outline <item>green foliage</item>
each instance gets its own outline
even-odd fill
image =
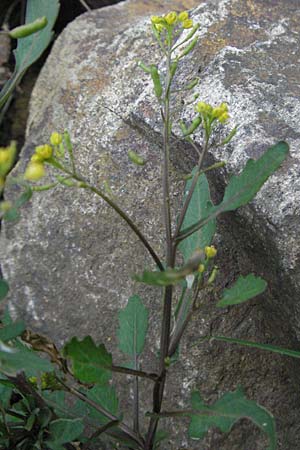
[[[16,86],[20,81],[26,71],[41,55],[48,46],[51,41],[53,36],[53,32],[52,30],[58,14],[59,8],[59,0],[27,0],[26,17],[25,24],[31,24],[38,19],[45,17],[47,18],[47,25],[39,31],[29,35],[29,36],[18,39],[17,47],[14,53],[16,63],[13,75],[7,82],[2,89],[0,95],[0,108],[2,107],[9,97]]]
[[[289,148],[287,143],[283,142],[279,142],[279,143],[271,147],[257,160],[249,160],[241,174],[232,176],[225,190],[225,193],[222,202],[218,205],[211,209],[211,212],[194,224],[182,230],[178,237],[180,240],[184,239],[193,233],[197,231],[210,220],[216,217],[223,212],[232,211],[246,204],[251,200],[252,200],[258,191],[267,180],[280,166],[287,156]]]
[[[280,354],[286,356],[288,356],[296,358],[300,358],[300,352],[298,351],[286,349],[281,347],[268,344],[263,344],[244,340],[240,339],[230,338],[223,336],[212,336],[212,340],[216,340],[240,345],[258,349],[272,352]]]
[[[4,279],[0,279],[0,301],[4,299],[8,293],[9,291],[9,287],[8,283]]]
[[[221,299],[217,304],[218,307],[223,307],[238,304],[248,300],[260,294],[265,291],[267,285],[266,281],[259,277],[257,277],[253,274],[250,274],[245,277],[241,276],[238,279],[232,287],[223,291],[223,295]]]
[[[127,306],[119,312],[119,329],[118,331],[119,347],[122,352],[135,358],[137,356],[142,353],[144,347],[148,326],[148,313],[139,296],[136,295],[129,298]]]
[[[25,323],[22,321],[18,321],[20,322],[15,322],[9,325],[0,328],[0,341],[5,342],[9,341],[21,335],[25,329]]]
[[[112,357],[110,353],[109,354],[102,343],[97,348],[97,346],[89,335],[80,341],[75,337],[65,345],[64,350],[65,355],[72,360],[73,372],[75,377],[82,382],[90,383],[105,384],[110,380],[111,376]]]
[[[223,432],[229,432],[234,424],[241,418],[247,418],[254,422],[260,429],[268,435],[269,439],[269,450],[276,450],[276,441],[275,422],[273,416],[264,408],[253,401],[247,399],[240,388],[233,392],[225,394],[211,406],[205,405],[199,393],[195,391],[192,395],[192,404],[193,412],[191,415],[191,421],[189,429],[189,436],[193,439],[200,439],[204,437],[210,427],[217,427]]]
[[[205,174],[201,174],[198,179],[185,216],[182,226],[182,228],[187,228],[203,218],[208,216],[213,205],[211,199],[209,185]],[[184,257],[185,262],[190,259],[196,248],[201,248],[203,249],[211,244],[216,228],[216,223],[215,219],[211,219],[209,222],[196,232],[181,242],[178,247]],[[185,202],[189,191],[193,182],[193,179],[187,181],[185,188],[185,193],[184,202]],[[192,172],[193,177],[197,176],[198,172],[197,166],[195,167]]]
[[[91,389],[87,391],[87,398],[92,400],[98,404],[107,411],[116,417],[118,414],[118,400],[115,388],[111,386],[96,385]],[[94,419],[100,424],[102,425],[108,422],[109,420],[106,416],[91,406],[87,405],[89,412],[89,416]]]
[[[84,429],[84,426],[81,419],[58,419],[51,422],[49,427],[50,437],[46,442],[48,447],[53,450],[64,450],[63,444],[76,440],[82,433]]]

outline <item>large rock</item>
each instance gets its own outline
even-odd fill
[[[206,400],[215,400],[219,394],[243,384],[249,396],[271,409],[277,419],[280,450],[296,450],[300,448],[298,365],[291,360],[275,355],[213,343],[197,345],[198,338],[207,333],[211,324],[215,333],[297,348],[300,325],[300,309],[297,293],[300,283],[298,228],[300,186],[298,145],[300,140],[299,109],[299,68],[297,52],[300,32],[298,1],[229,0],[204,2],[191,1],[149,2],[130,1],[83,15],[67,27],[55,44],[33,92],[26,142],[22,152],[18,170],[22,170],[35,146],[47,140],[52,131],[68,129],[74,140],[77,165],[81,172],[93,182],[102,184],[107,180],[120,203],[142,229],[160,255],[163,251],[162,235],[160,175],[159,171],[161,132],[149,77],[138,70],[136,59],[153,62],[160,60],[152,43],[148,15],[170,9],[195,8],[192,17],[200,23],[200,43],[180,69],[178,82],[201,75],[200,98],[215,104],[226,100],[229,104],[233,123],[239,123],[239,131],[231,144],[210,154],[210,161],[227,159],[227,169],[211,178],[216,197],[220,196],[229,173],[240,171],[248,157],[258,157],[267,146],[283,138],[291,145],[290,157],[250,205],[221,219],[216,243],[219,249],[218,265],[223,268],[220,285],[230,284],[239,273],[260,272],[269,283],[269,291],[258,299],[228,310],[216,311],[214,304],[207,304],[199,317],[195,317],[183,341],[181,358],[168,379],[166,408],[185,405],[193,388],[199,388]],[[50,336],[59,344],[75,334],[82,336],[89,334],[106,344],[117,360],[120,356],[116,348],[117,311],[133,293],[140,293],[151,310],[151,326],[143,368],[148,369],[155,367],[160,323],[161,303],[159,289],[142,288],[130,279],[131,274],[153,264],[141,244],[121,220],[95,196],[59,187],[34,198],[24,210],[21,222],[13,226],[5,224],[1,247],[2,269],[11,286],[10,309],[14,315],[23,317],[34,329]],[[267,446],[258,430],[243,421],[227,436],[212,431],[201,445],[203,449],[242,450],[263,449]],[[173,193],[175,211],[183,188],[182,175],[192,167],[195,157],[193,150],[179,139],[174,139],[172,162]],[[171,435],[164,449],[199,448],[199,443],[187,442],[183,427],[168,422]],[[149,161],[141,170],[129,163],[127,153],[130,148],[137,151]],[[127,384],[123,383],[120,392],[123,409],[129,408]],[[143,389],[144,410],[150,409],[149,391]],[[192,117],[193,106],[184,106],[184,118]]]

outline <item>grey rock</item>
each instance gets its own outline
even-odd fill
[[[299,66],[299,5],[297,1],[256,1],[230,0],[199,2],[139,2],[133,0],[83,15],[70,24],[56,42],[38,80],[32,96],[26,141],[17,170],[22,171],[35,146],[47,140],[52,131],[68,129],[74,140],[77,166],[86,177],[100,185],[107,181],[123,207],[141,227],[157,253],[163,254],[160,177],[159,169],[161,141],[159,117],[148,76],[138,71],[136,59],[159,62],[148,24],[149,13],[197,6],[193,11],[193,19],[201,24],[199,44],[180,69],[177,83],[200,76],[200,99],[215,104],[226,101],[230,104],[231,124],[239,123],[238,133],[231,143],[210,153],[209,162],[224,160],[228,162],[226,169],[210,176],[216,200],[220,197],[230,174],[238,172],[249,157],[257,157],[271,144],[279,140],[287,140],[291,148],[290,156],[279,171],[270,179],[250,205],[220,218],[216,244],[218,248],[218,264],[222,269],[219,286],[229,286],[239,273],[246,274],[252,271],[262,275],[269,283],[268,293],[237,307],[218,311],[212,303],[204,305],[200,315],[195,317],[184,338],[181,349],[181,358],[168,378],[164,408],[186,406],[192,389],[199,388],[206,401],[213,401],[221,394],[242,384],[249,396],[270,409],[277,419],[280,450],[296,450],[300,448],[298,364],[292,360],[275,355],[218,343],[196,345],[200,337],[206,335],[211,325],[216,334],[253,340],[296,348],[300,330],[300,309],[298,295],[300,282],[298,229],[300,188],[298,147],[300,139]],[[143,287],[133,282],[129,275],[154,265],[143,247],[122,221],[98,198],[82,191],[58,188],[35,197],[25,208],[20,223],[5,226],[1,238],[1,262],[3,271],[11,286],[10,309],[14,316],[22,316],[33,329],[49,336],[61,345],[73,335],[84,336],[89,334],[109,347],[118,363],[121,357],[116,346],[117,313],[132,293],[140,293],[150,310],[149,347],[142,362],[145,370],[155,369],[160,325],[161,302],[159,289]],[[212,430],[202,444],[187,441],[184,425],[166,421],[171,434],[165,449],[196,449],[249,450],[266,448],[266,443],[258,430],[247,422],[237,424],[228,436]],[[172,161],[173,200],[173,217],[178,208],[183,188],[182,174],[190,170],[196,158],[193,149],[183,142],[175,127]],[[126,154],[131,148],[148,160],[143,169],[131,165]],[[129,379],[119,387],[122,408],[130,410]],[[149,390],[142,382],[143,411],[151,409]],[[189,120],[193,114],[193,106],[185,105],[179,116]],[[201,144],[201,134],[195,139]]]

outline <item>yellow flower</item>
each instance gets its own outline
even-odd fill
[[[39,146],[38,145],[35,149],[35,153],[39,156],[40,156],[42,160],[44,160],[48,159],[52,156],[53,150],[51,146],[47,144]]]
[[[41,162],[30,162],[27,166],[26,171],[25,169],[24,179],[28,180],[29,181],[37,181],[45,176],[45,171],[44,164]]]
[[[224,123],[229,119],[229,115],[228,112],[225,112],[218,117],[219,122],[223,124]]]
[[[41,162],[45,160],[41,157],[41,156],[36,153],[34,153],[31,157],[31,162]]]
[[[9,152],[5,149],[0,149],[0,164],[1,164],[5,163],[9,161]]]
[[[206,103],[201,101],[202,102],[198,102],[195,108],[196,112],[203,114],[207,114],[205,115],[211,114],[213,110],[212,106]]]
[[[166,28],[162,25],[164,24],[155,24],[155,27],[158,32],[160,33]]]
[[[178,18],[181,22],[183,22],[189,18],[189,15],[187,11],[182,11],[184,12],[179,13]]]
[[[169,12],[167,15],[166,14],[164,18],[167,24],[170,25],[174,25],[172,24],[176,23],[177,19],[177,13],[173,11]]]
[[[200,264],[198,268],[198,272],[201,273],[203,273],[205,271],[205,267],[204,264]]]
[[[62,143],[62,139],[63,139],[61,134],[57,132],[53,132],[51,135],[50,139],[50,143],[55,146],[58,145],[60,145]]]
[[[193,27],[193,20],[191,19],[187,19],[183,21],[182,26],[184,29],[188,29]]]
[[[161,24],[163,22],[163,18],[159,16],[151,16],[151,22],[154,24]]]
[[[205,253],[208,259],[214,258],[216,256],[217,252],[216,248],[213,246],[206,246],[205,249]]]

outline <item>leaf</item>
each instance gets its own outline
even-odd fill
[[[230,338],[223,336],[212,336],[211,341],[215,340],[222,341],[230,343],[237,344],[262,350],[270,351],[276,353],[278,353],[282,355],[289,356],[296,358],[300,358],[300,352],[298,351],[283,348],[278,346],[274,346],[269,344],[263,344],[244,340],[232,338]]]
[[[10,400],[13,390],[14,385],[8,381],[8,380],[1,378],[3,377],[0,373],[0,404],[2,408],[7,408],[9,405]],[[4,384],[6,382],[9,384]]]
[[[288,154],[289,147],[287,143],[281,141],[277,144],[271,147],[257,160],[248,160],[244,169],[241,174],[232,176],[225,191],[224,197],[221,203],[211,209],[210,213],[197,222],[181,231],[178,235],[177,242],[185,239],[202,227],[211,220],[224,212],[234,210],[252,200],[261,187],[267,180],[280,166]]]
[[[97,347],[91,337],[87,336],[81,342],[75,337],[72,338],[70,342],[65,345],[64,350],[65,355],[72,360],[74,376],[82,382],[91,383],[106,384],[111,377],[112,356],[109,354],[102,343]]]
[[[20,81],[25,72],[41,55],[48,46],[52,39],[53,35],[52,29],[57,17],[59,9],[59,0],[28,0],[27,3],[25,24],[29,24],[33,22],[37,19],[46,16],[48,22],[47,26],[38,32],[21,39],[18,39],[17,43],[17,47],[14,51],[15,60],[16,62],[14,72],[12,76],[3,87],[0,96],[0,108],[2,107],[9,97],[15,87]]]
[[[189,429],[189,436],[193,439],[202,439],[205,435],[210,427],[217,427],[223,432],[229,432],[234,424],[240,419],[247,418],[254,422],[260,429],[268,435],[269,439],[269,446],[268,450],[276,450],[276,440],[275,421],[273,416],[264,408],[253,401],[247,399],[239,387],[235,392],[230,392],[225,394],[211,406],[205,405],[201,398],[199,392],[195,391],[192,395],[192,406],[194,411],[191,415],[191,421]]]
[[[212,207],[209,186],[205,174],[201,174],[199,177],[188,207],[182,226],[182,228],[187,228],[208,215]],[[216,229],[216,220],[213,219],[186,239],[180,242],[178,247],[184,257],[185,262],[189,259],[197,248],[203,248],[210,245]],[[185,189],[185,200],[192,185],[193,179],[187,181]],[[192,172],[194,178],[197,172],[197,167],[195,167]]]
[[[58,419],[51,422],[49,426],[50,439],[45,442],[51,449],[55,450],[63,444],[71,442],[80,436],[84,430],[84,426],[81,419]]]
[[[245,277],[240,276],[234,285],[230,288],[223,291],[223,295],[221,300],[217,303],[216,307],[224,307],[230,305],[238,304],[248,300],[260,294],[265,291],[267,285],[266,281],[259,277],[257,277],[253,274],[250,274]]]
[[[118,331],[119,347],[122,352],[131,356],[136,357],[143,351],[148,325],[148,312],[139,296],[135,295],[129,298],[127,306],[119,312],[119,327]]]
[[[40,372],[47,372],[52,371],[52,366],[50,362],[46,359],[42,358],[36,353],[32,350],[22,344],[21,342],[17,341],[14,347],[7,346],[3,347],[4,343],[0,349],[0,370],[6,373],[13,374],[22,370],[24,371],[27,377],[36,376],[40,374]]]
[[[6,342],[11,340],[17,337],[22,334],[26,327],[24,322],[22,321],[18,321],[20,322],[14,322],[13,324],[0,328],[0,341]]]
[[[0,301],[4,299],[8,293],[9,289],[9,285],[8,284],[4,279],[0,279]]]
[[[185,279],[187,275],[191,274],[197,270],[199,266],[199,264],[203,262],[205,258],[205,255],[203,251],[199,249],[197,249],[186,263],[185,265],[178,269],[172,269],[168,268],[163,271],[144,271],[142,275],[134,275],[133,279],[137,281],[152,285],[164,286],[173,285],[179,283]]]
[[[104,386],[96,385],[91,389],[86,392],[87,397],[95,402],[111,413],[112,415],[117,416],[118,412],[118,400],[116,392],[114,386]],[[90,417],[96,420],[101,425],[105,424],[111,420],[91,406],[87,405],[89,412]]]

